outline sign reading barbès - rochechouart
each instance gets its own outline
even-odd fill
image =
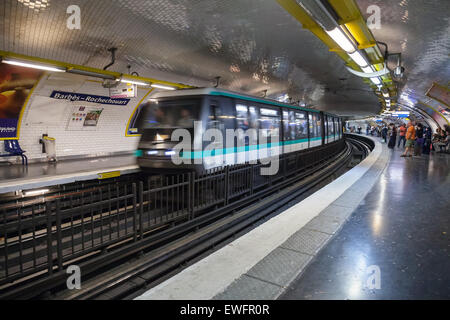
[[[28,98],[31,93],[32,89],[38,82],[43,72],[32,69],[26,68],[0,63],[0,140],[9,139],[15,139],[19,138],[19,131],[22,112]]]
[[[121,105],[125,106],[129,103],[130,99],[122,98],[113,98],[105,96],[101,96],[86,94],[58,91],[53,91],[50,97],[56,99],[68,100],[73,101],[88,102],[97,104],[116,105]]]

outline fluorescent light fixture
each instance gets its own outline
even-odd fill
[[[120,82],[125,83],[139,85],[143,86],[147,86],[150,84],[143,82],[135,81],[133,80],[121,79]]]
[[[169,90],[176,90],[176,88],[168,86],[157,84],[152,84],[151,87],[160,89]]]
[[[176,154],[176,152],[174,151],[166,151],[165,154],[167,156],[171,156]]]
[[[147,151],[147,155],[157,155],[158,153],[158,151],[156,150],[149,150],[151,151]]]
[[[381,80],[377,77],[373,77],[369,79],[376,85],[381,85]]]
[[[31,196],[42,195],[50,191],[48,190],[50,189],[42,189],[40,190],[28,191],[24,192],[24,196]]]
[[[349,53],[349,56],[361,67],[367,66],[367,64],[368,64],[366,60],[363,56],[359,51],[356,51],[352,53]]]
[[[361,67],[362,71],[366,73],[373,73],[374,71],[372,67],[371,66],[367,66],[365,67]]]
[[[348,38],[345,34],[340,28],[341,27],[336,27],[336,28],[330,31],[326,31],[329,36],[345,51],[347,52],[351,52],[355,51],[355,46]]]
[[[16,61],[18,60],[13,60],[6,58],[8,59],[2,59],[1,62],[12,65],[20,66],[30,68],[38,69],[47,71],[60,72],[65,72],[66,70],[65,68],[61,68],[48,66],[44,65],[26,62]]]

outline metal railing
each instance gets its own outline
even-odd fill
[[[281,156],[279,164],[281,168],[275,176],[264,176],[260,174],[261,164],[251,165],[239,165],[213,170],[204,174],[184,173],[168,176],[151,176],[132,182],[115,182],[43,200],[42,204],[35,202],[21,206],[7,207],[0,208],[0,286],[31,275],[49,276],[62,270],[66,264],[78,259],[86,259],[89,255],[101,253],[121,244],[140,241],[149,233],[162,228],[167,228],[181,221],[191,220],[213,209],[247,197],[254,193],[307,170],[339,154],[344,148],[344,141],[340,141],[328,145]]]

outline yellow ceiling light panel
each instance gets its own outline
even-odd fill
[[[107,70],[104,70],[85,66],[72,64],[64,62],[54,60],[46,59],[24,55],[6,51],[0,51],[0,56],[2,59],[6,58],[13,59],[17,59],[21,61],[33,63],[40,63],[58,68],[64,68],[67,72],[71,72],[73,70],[77,70],[94,74],[99,75],[109,76],[113,79],[120,79],[124,74]],[[143,81],[145,82],[156,83],[163,85],[167,85],[179,88],[192,88],[192,86],[185,85],[180,83],[174,83],[151,78],[147,78],[130,75],[125,75],[132,80]]]
[[[372,47],[376,44],[375,40],[366,23],[357,5],[354,0],[328,0],[328,2],[332,7],[339,17],[339,24],[344,25],[352,35],[353,37],[359,44],[358,48],[361,49]]]
[[[342,51],[330,37],[310,15],[294,0],[277,0],[278,3],[290,14],[298,21],[302,24],[303,28],[310,30],[317,37],[331,49],[329,50],[337,53],[343,60],[349,63],[351,59],[350,59],[346,53]]]
[[[374,45],[373,47],[367,48],[364,50],[366,53],[369,59],[372,64],[380,64],[384,63],[384,60],[383,55],[380,50],[378,46]]]
[[[340,18],[340,23],[343,24],[347,23],[356,19],[361,16],[360,10],[356,4],[353,0],[328,0],[328,1]]]
[[[289,13],[297,20],[301,23],[303,27],[308,29],[315,28],[315,27],[320,28],[318,24],[301,8],[295,0],[277,0],[278,3]]]

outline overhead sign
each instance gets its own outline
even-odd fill
[[[137,95],[137,85],[128,83],[120,83],[116,86],[118,87],[111,88],[109,89],[111,98],[135,98]]]
[[[59,99],[73,101],[87,102],[99,104],[114,105],[120,105],[124,106],[129,103],[130,99],[122,98],[113,98],[105,96],[101,96],[86,94],[75,93],[58,91],[53,91],[50,97],[55,99]]]
[[[436,83],[433,83],[433,85],[426,94],[428,96],[448,106],[450,106],[450,90],[447,88]]]

